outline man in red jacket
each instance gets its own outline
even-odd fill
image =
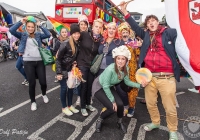
[[[151,71],[153,75],[152,81],[145,87],[145,97],[147,108],[151,118],[152,123],[147,124],[144,128],[146,131],[150,131],[153,129],[160,127],[160,116],[157,104],[158,91],[159,91],[166,114],[166,118],[167,126],[169,130],[169,140],[176,140],[178,139],[176,131],[177,131],[178,120],[177,117],[176,103],[175,99],[176,85],[175,78],[179,83],[180,79],[180,69],[178,64],[176,60],[175,42],[177,35],[176,29],[165,28],[165,27],[159,25],[158,18],[154,15],[150,15],[146,17],[144,24],[148,31],[145,31],[140,27],[138,25],[135,21],[126,10],[127,4],[123,1],[121,4],[121,9],[125,16],[126,21],[129,23],[131,27],[136,33],[143,41],[139,58],[139,67],[145,61],[145,67]]]

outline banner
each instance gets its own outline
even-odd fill
[[[177,35],[176,43],[175,48],[176,46],[176,51],[180,61],[184,68],[185,68],[192,78],[195,86],[200,86],[200,0],[165,0],[165,4],[166,16],[167,23],[171,28],[175,28],[177,31],[178,37]]]

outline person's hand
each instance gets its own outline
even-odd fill
[[[63,76],[64,75],[58,75],[56,76],[57,80],[62,80]]]
[[[142,39],[138,38],[137,45],[139,47],[141,47],[143,42]]]
[[[72,64],[72,67],[76,67],[77,66],[77,62],[75,60]]]
[[[27,17],[25,17],[20,21],[24,24],[25,24],[27,20]]]
[[[17,50],[18,48],[18,46],[15,46],[14,49]]]
[[[36,22],[37,27],[38,26],[40,26],[40,21],[38,19]]]
[[[24,55],[22,53],[18,53],[20,57],[21,56]]]
[[[132,1],[127,2],[123,1],[120,3],[120,8],[124,15],[127,15],[128,14],[127,7],[127,5]]]
[[[147,83],[145,80],[141,82],[142,87],[146,87],[148,85],[148,81]]]
[[[116,113],[117,111],[117,107],[116,103],[113,103],[113,109]]]

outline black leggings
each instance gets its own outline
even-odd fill
[[[27,78],[27,79],[29,83],[29,94],[31,101],[31,102],[35,102],[35,93],[36,81],[36,77],[38,77],[40,85],[41,85],[42,95],[46,95],[47,84],[46,83],[46,71],[45,67],[43,63],[43,61],[24,61],[24,68]]]
[[[95,97],[103,104],[103,106],[107,108],[104,112],[101,113],[101,118],[104,119],[108,117],[114,113],[115,111],[113,109],[113,104],[108,98],[106,94],[103,89],[101,89],[95,93]],[[117,105],[117,114],[118,118],[122,118],[123,117],[124,107],[123,103],[121,99],[118,94],[114,88],[115,87],[111,87],[111,91],[114,97],[115,101]]]

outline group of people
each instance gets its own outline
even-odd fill
[[[82,74],[83,80],[78,88],[78,96],[76,104],[81,106],[81,114],[88,117],[88,111],[95,111],[95,109],[91,104],[93,96],[95,97],[102,103],[103,108],[96,122],[96,132],[101,132],[103,121],[116,111],[118,118],[117,125],[125,134],[127,130],[123,124],[122,116],[133,117],[135,110],[136,99],[139,89],[144,88],[146,104],[152,122],[143,127],[147,132],[160,127],[160,116],[157,105],[158,90],[159,91],[166,114],[167,126],[169,130],[169,140],[178,140],[176,131],[178,123],[176,105],[175,100],[176,84],[175,80],[180,81],[180,70],[176,58],[175,46],[174,46],[177,34],[176,30],[160,26],[158,19],[155,15],[150,15],[146,17],[144,25],[146,30],[142,29],[129,14],[126,8],[128,3],[122,2],[121,4],[121,9],[124,14],[126,22],[121,23],[119,26],[113,22],[107,24],[105,29],[102,19],[97,19],[93,21],[92,27],[90,27],[87,16],[83,15],[78,19],[78,23],[74,23],[70,25],[70,36],[65,28],[61,28],[59,39],[55,34],[51,42],[52,52],[56,59],[56,77],[60,84],[60,98],[62,106],[62,112],[69,116],[79,112],[72,102],[74,89],[67,86],[68,73],[75,67],[78,67]],[[49,100],[46,94],[47,85],[46,80],[46,71],[40,54],[38,48],[42,46],[41,39],[49,38],[52,33],[45,28],[40,26],[38,22],[33,18],[24,18],[10,28],[10,33],[20,40],[18,51],[20,58],[20,62],[23,62],[26,78],[29,84],[29,93],[31,101],[31,110],[36,110],[37,106],[35,98],[35,92],[36,80],[38,77],[40,83],[44,102],[48,104]],[[148,68],[152,73],[153,77],[150,83],[144,80],[137,84],[135,76],[137,69],[142,67]],[[90,70],[96,56],[103,54],[98,72],[94,74]],[[17,31],[23,23],[26,31],[22,32]],[[41,29],[43,33],[38,32],[37,26]]]

